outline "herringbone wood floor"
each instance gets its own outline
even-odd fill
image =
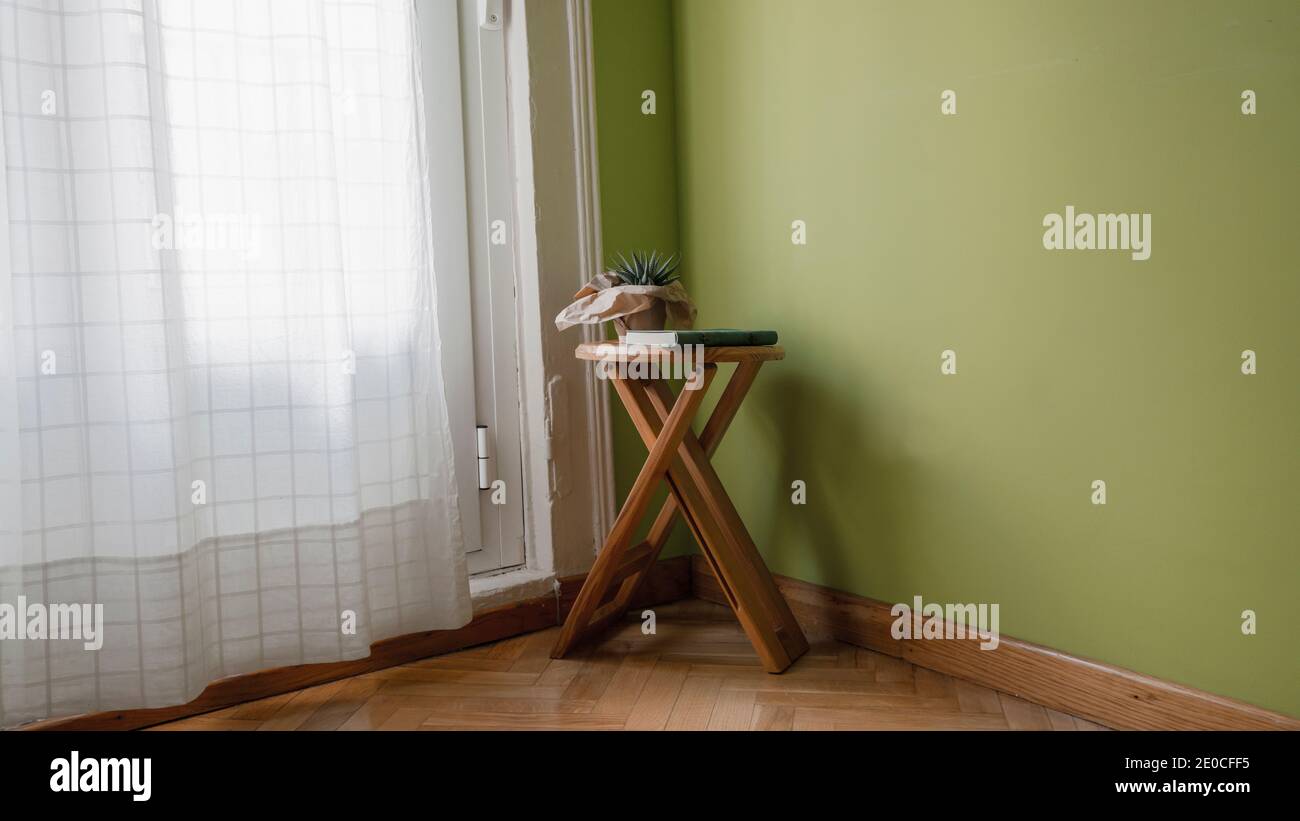
[[[1097,730],[1098,725],[823,636],[808,635],[813,649],[782,676],[763,673],[743,632],[727,608],[699,600],[687,600],[657,608],[657,634],[642,635],[640,621],[631,619],[600,644],[558,661],[548,658],[559,628],[551,629],[237,706],[154,727],[158,730],[669,729],[785,730],[874,729],[996,729]]]

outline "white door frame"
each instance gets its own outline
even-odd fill
[[[600,337],[599,327],[557,332],[552,319],[602,266],[595,122],[590,0],[507,1],[506,28],[516,192],[517,301],[528,567],[533,571],[561,577],[588,571],[614,517],[614,484],[608,387],[586,363],[574,358],[576,344]]]

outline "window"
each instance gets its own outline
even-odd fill
[[[515,289],[514,198],[508,110],[504,14],[500,0],[431,0],[419,3],[427,137],[430,145],[428,177],[434,225],[435,273],[441,330],[446,341],[442,359],[454,436],[461,515],[471,573],[488,573],[523,564],[525,560]],[[487,489],[481,489],[476,428],[487,427]]]

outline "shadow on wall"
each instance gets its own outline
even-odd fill
[[[754,537],[774,571],[844,589],[871,587],[872,578],[898,578],[903,520],[907,514],[912,472],[897,450],[881,439],[879,428],[873,427],[871,410],[860,397],[850,396],[787,363],[786,368],[773,367],[760,378],[761,391],[749,410],[764,424],[763,440],[775,450],[778,482],[773,483],[772,507]],[[796,505],[792,499],[794,481],[802,480],[807,488],[806,505]]]
[[[1097,609],[1126,607],[1126,600],[1105,596],[1095,578],[1100,568],[1091,552],[1042,549],[1051,536],[1050,522],[1033,509],[1020,509],[1012,528],[1005,500],[1014,491],[996,477],[937,470],[931,463],[938,457],[898,428],[898,420],[884,421],[868,385],[830,378],[835,367],[810,372],[790,360],[763,371],[745,408],[757,430],[737,431],[730,459],[743,459],[720,469],[725,484],[736,478],[733,499],[764,499],[764,509],[741,512],[772,572],[889,602],[910,601],[915,594],[932,601],[1006,602],[1012,599],[1007,586],[1014,579],[1032,579],[1033,596],[1021,596],[1000,627],[1022,639],[1042,642],[1039,625],[1049,619],[1073,636],[1088,636]],[[959,560],[967,564],[959,579],[936,583],[936,571]],[[792,481],[806,482],[807,505],[792,504]],[[1017,546],[1008,534],[1017,529],[1032,536],[1028,546]],[[943,423],[936,420],[912,419],[912,427]],[[980,557],[977,562],[954,553],[957,548]],[[754,483],[742,492],[741,481]]]

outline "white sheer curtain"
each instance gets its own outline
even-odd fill
[[[103,647],[89,651],[77,640],[0,637],[0,726],[80,712],[184,703],[219,677],[276,666],[364,657],[372,641],[407,632],[462,626],[471,617],[435,317],[417,33],[413,0],[8,0],[0,3],[0,78],[5,236],[0,237],[0,602],[103,604]]]

